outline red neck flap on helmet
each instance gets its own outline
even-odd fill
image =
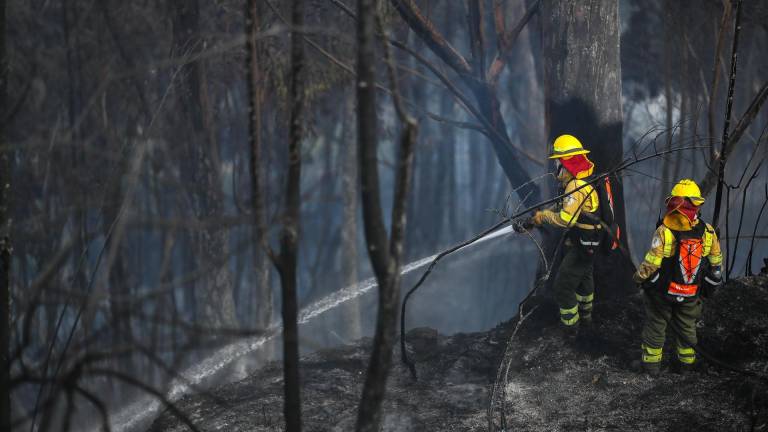
[[[591,175],[594,165],[584,154],[581,154],[566,158],[560,158],[560,161],[565,169],[574,177],[580,179]]]
[[[682,214],[693,224],[697,217],[698,207],[696,206],[689,200],[684,197],[679,197],[675,196],[668,199],[666,205],[666,215],[676,211]]]

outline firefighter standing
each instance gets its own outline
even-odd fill
[[[595,253],[600,242],[601,226],[595,223],[595,219],[587,220],[588,214],[597,215],[599,200],[597,191],[584,180],[592,174],[595,165],[585,156],[588,152],[573,135],[561,135],[553,142],[553,152],[549,158],[555,160],[558,171],[557,177],[564,189],[563,204],[554,208],[536,212],[528,223],[537,226],[546,224],[569,229],[565,242],[566,252],[554,281],[555,297],[559,307],[559,319],[568,333],[574,334],[580,321],[587,325],[591,324],[594,295],[593,266]]]
[[[646,316],[642,334],[642,368],[650,374],[657,374],[660,370],[666,325],[673,326],[679,367],[681,371],[690,370],[696,361],[695,352],[691,345],[697,343],[696,322],[702,315],[701,289],[713,289],[722,283],[721,274],[722,255],[715,230],[699,218],[698,211],[704,200],[696,183],[685,178],[676,184],[666,202],[666,211],[662,222],[654,233],[650,249],[633,277],[635,282],[643,284]],[[706,256],[709,265],[703,261]]]

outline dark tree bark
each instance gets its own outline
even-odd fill
[[[729,1],[724,3],[723,14],[721,19],[717,36],[714,57],[713,75],[708,105],[708,141],[710,145],[710,159],[714,160],[716,156],[715,153],[715,130],[716,126],[715,111],[720,78],[720,67],[721,53],[724,40],[728,25],[730,21],[733,3]]]
[[[376,325],[371,355],[358,412],[356,430],[362,432],[378,432],[381,421],[381,406],[385,394],[387,378],[392,364],[392,349],[394,344],[399,302],[400,272],[406,216],[407,192],[411,184],[413,156],[418,124],[404,112],[390,55],[387,51],[391,85],[397,113],[404,124],[397,162],[391,221],[391,232],[388,238],[381,206],[377,153],[378,145],[377,132],[375,70],[376,60],[374,30],[376,0],[358,0],[357,40],[358,44],[357,75],[359,173],[361,182],[363,217],[368,253],[379,286],[379,301]]]
[[[377,431],[380,423],[380,406],[383,399],[388,369],[391,365],[391,349],[394,336],[394,324],[391,331],[387,331],[386,324],[381,318],[398,311],[392,307],[394,285],[389,265],[386,228],[381,214],[377,154],[378,142],[377,131],[375,73],[375,49],[374,28],[375,0],[358,0],[357,38],[358,42],[357,77],[356,81],[358,108],[358,152],[361,182],[364,227],[369,257],[379,285],[379,307],[371,357],[359,407],[356,431]]]
[[[269,281],[270,264],[264,247],[267,243],[266,232],[266,212],[264,194],[265,173],[264,154],[262,147],[261,131],[262,125],[262,106],[264,99],[264,88],[266,84],[264,80],[261,63],[263,55],[256,37],[259,30],[259,19],[262,15],[260,8],[261,2],[256,0],[248,0],[246,8],[248,44],[247,51],[248,62],[246,70],[248,83],[250,120],[249,124],[251,185],[254,222],[254,247],[253,254],[255,274],[255,324],[257,328],[268,328],[272,318],[272,290]]]
[[[566,1],[544,0],[540,16],[542,21],[544,60],[545,104],[549,147],[557,135],[571,134],[579,138],[590,151],[589,157],[596,165],[596,173],[610,170],[621,162],[623,153],[622,135],[621,74],[619,58],[619,25],[618,2],[611,0]],[[599,256],[596,262],[597,287],[601,296],[625,292],[632,288],[629,260],[616,250],[609,256]],[[615,202],[616,220],[621,229],[623,245],[627,246],[625,210],[622,183],[613,175],[611,179]]]
[[[413,184],[408,196],[408,218],[412,223],[408,225],[406,232],[406,243],[410,245],[407,251],[406,259],[411,260],[416,259],[427,253],[431,254],[435,246],[427,240],[435,227],[427,220],[431,217],[430,213],[437,209],[425,198],[434,196],[433,191],[428,189],[432,186],[430,181],[431,175],[434,149],[425,142],[421,142],[414,151],[414,175]],[[428,101],[427,88],[420,77],[412,76],[404,81],[403,93],[408,95],[409,99],[415,101]],[[409,43],[416,52],[425,52],[425,44],[413,32],[409,32]],[[427,73],[415,59],[411,57],[411,67],[423,73]],[[441,143],[440,153],[447,151]]]
[[[732,115],[733,99],[738,60],[738,45],[740,30],[741,8],[742,0],[737,0],[735,8],[736,16],[732,46],[731,67],[730,72],[725,115],[723,130],[723,137],[721,141],[721,149],[719,157],[713,160],[712,169],[718,171],[718,177],[712,222],[713,226],[719,228],[719,221],[724,179],[728,153],[727,148],[730,130],[730,124]],[[728,210],[726,210],[726,234],[728,231],[728,224],[727,222]],[[726,259],[726,281],[728,278],[728,268]],[[709,152],[714,155],[714,149]],[[726,243],[726,252],[728,249],[728,243]],[[726,203],[726,209],[729,207]]]
[[[665,116],[666,139],[665,142],[665,149],[668,150],[672,147],[673,141],[673,114],[674,108],[673,104],[674,96],[673,88],[672,57],[672,22],[674,15],[671,9],[671,0],[665,0],[664,5],[663,19],[664,27],[663,49],[664,55],[664,76]],[[668,156],[662,160],[662,180],[660,186],[658,204],[662,206],[665,196],[665,189],[669,188],[671,183],[671,159],[673,158]]]
[[[0,106],[3,112],[0,122],[0,321],[0,430],[10,431],[11,418],[10,379],[10,285],[10,263],[11,259],[9,206],[10,188],[10,156],[5,141],[5,107],[7,107],[7,61],[5,55],[5,29],[6,7],[5,0],[0,0]]]
[[[343,208],[342,213],[341,246],[342,275],[345,287],[356,283],[358,279],[357,267],[358,263],[357,233],[358,229],[357,216],[359,199],[358,190],[357,148],[355,140],[356,133],[355,120],[354,93],[350,90],[345,92],[345,99],[342,112],[344,117],[343,124],[343,140],[341,154],[341,179]],[[353,298],[344,306],[344,325],[345,336],[352,341],[362,336],[361,314],[359,299]]]
[[[292,7],[291,64],[289,97],[290,115],[288,153],[288,164],[280,255],[276,260],[276,265],[281,278],[282,294],[284,388],[285,395],[284,412],[287,432],[297,432],[301,430],[301,414],[298,333],[297,316],[298,312],[297,291],[297,266],[300,219],[301,141],[304,133],[305,63],[304,42],[301,33],[304,22],[304,0],[294,0]]]

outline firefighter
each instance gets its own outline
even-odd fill
[[[652,375],[659,374],[666,327],[672,325],[679,371],[688,372],[696,362],[696,355],[692,345],[697,344],[696,323],[702,312],[702,291],[713,290],[722,283],[721,272],[722,255],[716,233],[712,226],[701,220],[698,209],[705,202],[698,186],[692,179],[682,179],[675,185],[666,201],[666,210],[663,219],[653,235],[651,247],[632,279],[643,286],[646,317],[642,333],[642,366],[645,371]]]
[[[590,152],[585,149],[577,138],[571,135],[561,135],[554,140],[552,153],[549,158],[554,159],[557,169],[557,176],[564,190],[564,197],[561,205],[548,209],[536,212],[526,224],[537,226],[548,225],[569,229],[565,241],[565,255],[555,277],[554,284],[555,297],[559,307],[559,318],[567,334],[575,335],[580,321],[586,326],[591,325],[594,294],[593,267],[594,259],[601,237],[601,226],[596,218],[599,205],[598,192],[584,180],[592,174],[595,165],[585,156]]]

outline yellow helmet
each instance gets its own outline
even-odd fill
[[[556,159],[566,157],[570,157],[576,155],[589,153],[589,150],[584,149],[579,140],[574,136],[565,134],[567,135],[562,135],[556,138],[553,144],[553,151],[549,158],[550,159]]]
[[[699,206],[703,204],[705,200],[701,195],[700,187],[691,179],[682,179],[672,189],[670,197],[684,197],[689,199],[694,205]]]

